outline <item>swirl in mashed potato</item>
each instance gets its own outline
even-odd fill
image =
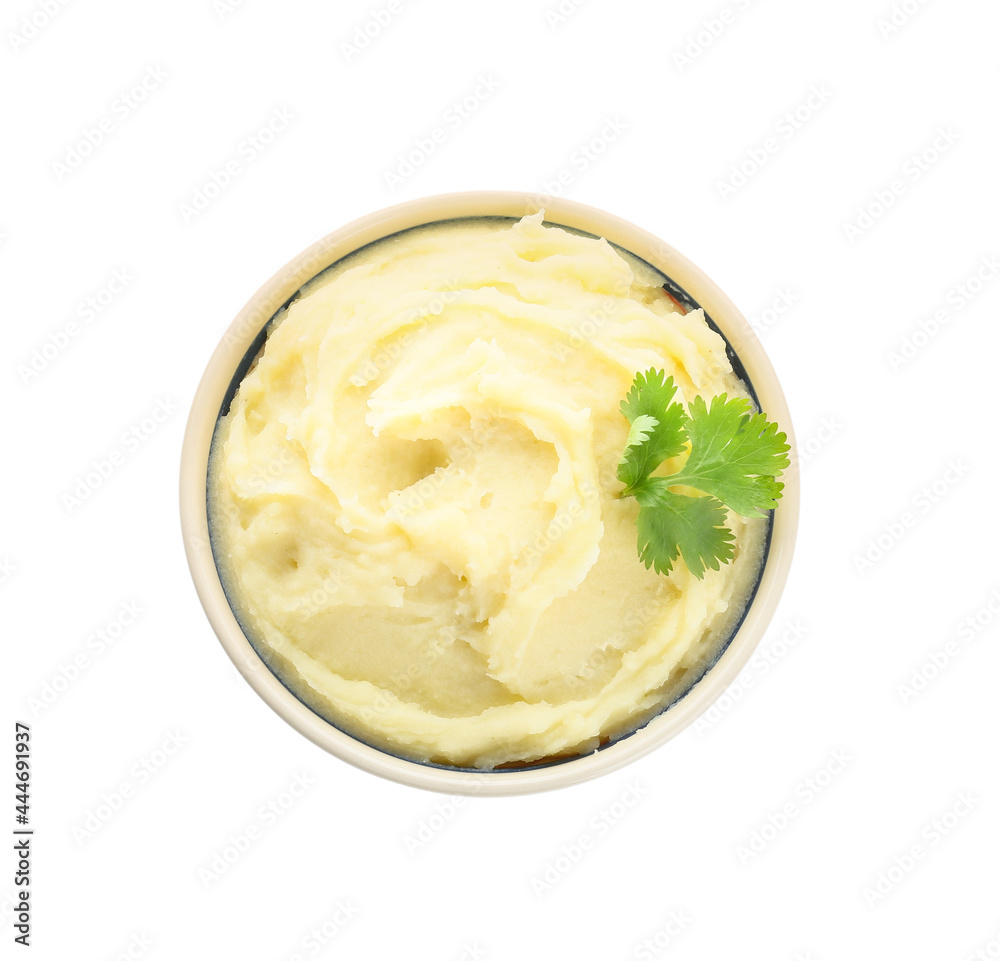
[[[637,371],[663,367],[679,385],[679,398],[747,393],[731,369],[722,338],[708,327],[700,310],[685,313],[665,294],[659,274],[606,242],[545,225],[541,213],[520,220],[453,221],[411,230],[363,249],[319,275],[274,321],[265,346],[218,425],[210,470],[209,493],[213,546],[230,601],[248,636],[271,667],[304,702],[338,726],[370,744],[411,759],[481,768],[579,754],[638,726],[684,689],[730,633],[758,573],[766,521],[729,517],[737,545],[736,561],[697,580],[679,560],[669,577],[645,569],[636,554],[636,500],[619,498],[615,473],[629,427],[618,408]]]

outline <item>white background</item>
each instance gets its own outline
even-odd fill
[[[961,959],[1000,954],[1000,775],[997,768],[997,368],[998,95],[1000,10],[990,0],[907,0],[894,16],[892,0],[569,3],[476,3],[442,0],[355,3],[182,0],[153,6],[112,0],[60,4],[12,0],[2,11],[3,130],[0,265],[3,282],[3,520],[0,543],[5,658],[2,679],[8,786],[12,784],[14,720],[33,725],[33,957],[49,959],[174,958],[576,958]],[[183,558],[176,502],[179,449],[188,406],[208,356],[234,315],[264,280],[316,239],[364,213],[416,196],[481,187],[560,193],[621,215],[658,235],[694,260],[753,318],[785,388],[803,451],[803,512],[793,574],[761,654],[707,720],[622,773],[553,794],[462,803],[376,779],[325,755],[278,719],[235,673],[201,613]],[[9,955],[14,861],[3,856],[0,936]],[[114,470],[78,505],[64,497],[116,451]],[[439,126],[446,135],[409,175],[400,162]],[[220,859],[252,828],[256,837],[232,865]],[[279,110],[292,117],[277,134],[257,136]],[[207,186],[231,160],[238,166],[224,190]],[[142,609],[122,630],[123,604]],[[2,828],[14,827],[10,786]],[[936,675],[915,692],[913,671]],[[86,322],[91,296],[107,302]],[[103,652],[96,630],[117,635]],[[128,284],[105,291],[116,270]]]

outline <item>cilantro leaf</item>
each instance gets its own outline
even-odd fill
[[[734,535],[725,525],[727,515],[725,506],[712,496],[692,497],[669,491],[672,479],[661,477],[649,478],[635,496],[641,506],[637,522],[639,558],[648,569],[651,565],[659,574],[669,573],[677,556],[681,554],[688,569],[695,577],[702,578],[706,568],[718,571],[721,563],[728,563],[734,556]]]
[[[680,472],[671,478],[674,485],[685,485],[715,496],[736,513],[749,517],[762,517],[764,511],[773,509],[784,485],[774,479],[788,466],[786,435],[778,432],[776,424],[768,422],[763,413],[752,413],[749,402],[741,398],[729,399],[723,394],[713,398],[708,406],[702,397],[694,397],[689,406],[688,432],[691,442],[691,453]]]
[[[660,422],[655,417],[645,414],[640,414],[632,421],[618,469],[618,477],[624,483],[630,485],[642,479],[642,471],[648,456],[646,452],[650,435]]]
[[[620,409],[632,427],[616,474],[629,493],[652,473],[663,461],[684,451],[687,439],[684,427],[688,417],[680,403],[672,402],[676,389],[673,378],[651,368],[646,374],[638,373],[631,388]]]
[[[744,399],[717,395],[708,404],[699,396],[690,401],[688,412],[673,398],[677,387],[664,371],[651,370],[638,374],[620,410],[632,426],[616,474],[625,487],[618,496],[634,496],[639,503],[637,548],[641,562],[661,573],[670,573],[677,558],[682,557],[689,571],[698,578],[735,558],[734,535],[725,525],[728,510],[749,517],[762,517],[765,510],[773,510],[784,486],[776,478],[789,465],[787,437]],[[691,445],[684,465],[673,474],[650,476],[667,459],[682,453]],[[679,487],[692,488],[701,495],[688,495],[673,490]]]

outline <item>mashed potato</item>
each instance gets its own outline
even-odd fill
[[[679,398],[747,393],[732,372],[723,340],[707,326],[700,310],[684,314],[662,290],[663,277],[607,242],[543,225],[541,213],[516,222],[506,219],[454,221],[404,232],[353,254],[312,281],[274,321],[264,348],[218,426],[210,468],[209,499],[214,552],[234,611],[255,647],[297,696],[336,725],[368,743],[411,759],[480,768],[579,754],[640,725],[686,688],[732,629],[757,576],[767,522],[729,515],[738,550],[734,562],[698,581],[679,560],[669,577],[646,570],[636,556],[636,500],[620,498],[616,470],[629,427],[618,408],[637,371],[663,367],[679,385]]]

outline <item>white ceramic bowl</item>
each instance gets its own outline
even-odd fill
[[[240,628],[223,589],[210,545],[206,501],[209,450],[220,410],[263,341],[263,330],[270,319],[304,283],[333,263],[366,244],[411,227],[459,217],[500,216],[518,217],[537,211],[541,199],[528,193],[479,191],[423,198],[373,213],[335,231],[299,255],[262,286],[233,321],[210,360],[192,404],[183,445],[180,493],[182,529],[189,566],[201,601],[212,627],[234,664],[260,696],[287,722],[326,751],[367,771],[413,786],[457,794],[507,795],[546,790],[586,780],[622,767],[672,738],[712,705],[743,668],[770,622],[788,574],[798,521],[798,470],[790,415],[775,373],[762,348],[738,309],[705,274],[662,240],[611,214],[568,200],[545,198],[546,221],[605,237],[656,267],[681,289],[671,293],[699,304],[732,346],[763,409],[789,436],[791,468],[783,474],[784,493],[773,516],[769,548],[755,593],[739,626],[719,657],[688,692],[638,730],[592,753],[549,764],[481,772],[449,768],[403,759],[370,746],[341,731],[298,700],[264,664]]]

